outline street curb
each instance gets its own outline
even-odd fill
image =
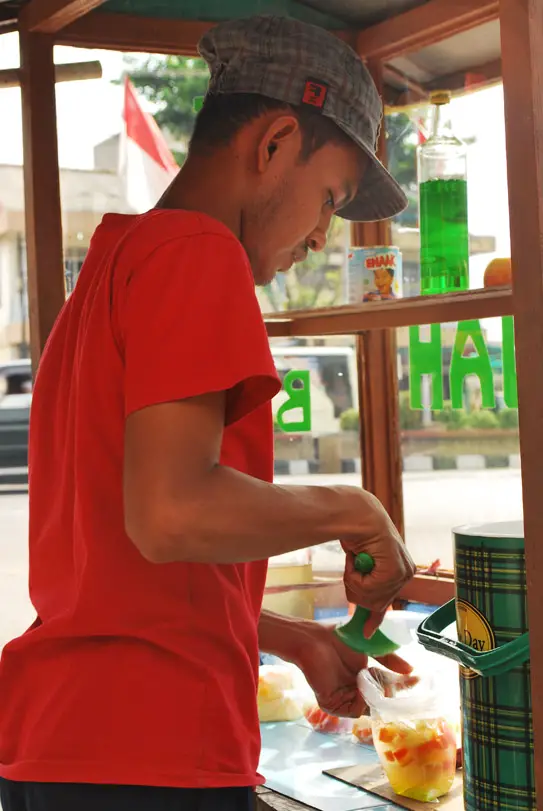
[[[492,469],[520,469],[520,455],[488,456],[477,454],[465,454],[457,456],[438,456],[415,454],[403,458],[403,472],[428,472],[446,470],[472,471]],[[276,476],[290,476],[316,474],[320,473],[320,460],[275,460],[274,471]],[[335,473],[349,474],[361,472],[361,459],[341,459],[341,469]]]
[[[0,468],[0,486],[11,485],[28,485],[28,467],[14,467],[12,468]]]

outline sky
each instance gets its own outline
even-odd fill
[[[471,234],[495,236],[496,242],[496,255],[509,256],[509,238],[503,97],[501,85],[452,101],[451,118],[454,133],[460,137],[475,137],[475,143],[469,147],[468,168],[469,221]],[[56,63],[99,59],[102,65],[103,79],[80,82],[58,83],[57,100],[59,159],[62,167],[91,169],[93,165],[93,146],[122,129],[122,87],[111,82],[121,76],[125,57],[122,53],[57,46],[54,51]],[[0,89],[0,163],[21,164],[22,155],[20,92],[17,88]],[[18,67],[19,61],[17,34],[0,35],[0,69]],[[484,269],[490,256],[472,257],[470,269],[472,287],[481,286]]]

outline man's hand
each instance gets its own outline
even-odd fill
[[[304,673],[305,677],[315,693],[319,706],[325,711],[335,716],[357,718],[364,714],[368,708],[358,688],[357,679],[359,672],[367,667],[368,661],[366,656],[353,651],[336,636],[332,628],[316,626],[307,643],[300,651],[296,663]],[[390,679],[400,687],[408,687],[416,683],[416,678],[411,676],[412,667],[397,655],[392,654],[378,659],[379,663],[390,671]]]
[[[360,515],[360,532],[340,539],[346,554],[346,560],[344,580],[347,598],[351,603],[365,607],[371,611],[364,630],[366,637],[370,638],[380,624],[388,607],[406,583],[410,581],[416,571],[416,567],[394,524],[377,498],[366,491],[358,490],[358,508]],[[368,553],[373,559],[375,564],[373,570],[368,574],[361,574],[355,568],[355,556],[361,552]]]

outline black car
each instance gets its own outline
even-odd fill
[[[19,468],[26,468],[28,463],[28,438],[29,420],[32,386],[32,373],[30,359],[0,362],[0,470]]]

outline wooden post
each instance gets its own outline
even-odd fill
[[[543,402],[543,71],[543,3],[539,0],[501,0],[502,67],[504,88],[513,283],[513,295],[518,376],[520,437],[531,656],[531,668],[537,808],[543,810],[543,625],[538,621],[543,615],[543,592],[541,576],[543,569],[543,515],[541,504],[543,489],[543,437],[542,424]]]
[[[35,373],[45,343],[65,299],[63,264],[61,212],[55,95],[55,68],[53,58],[53,39],[48,36],[20,31],[21,68],[20,72],[22,104],[26,239],[31,353],[33,369]]]
[[[359,384],[361,457],[364,487],[378,497],[391,517],[403,537],[404,529],[402,467],[398,393],[396,337],[393,329],[380,329],[366,332],[362,335],[357,336],[357,353]],[[377,223],[355,223],[352,230],[353,245],[389,245],[391,237],[390,223],[386,221]],[[382,92],[382,67],[380,63],[369,63],[369,68],[380,92]],[[383,122],[378,145],[378,156],[386,164],[385,128]]]

